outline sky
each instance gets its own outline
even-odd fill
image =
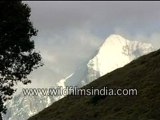
[[[87,1],[39,1],[25,1],[30,6],[31,10],[31,15],[30,19],[33,24],[33,26],[39,30],[38,36],[34,37],[36,50],[40,52],[43,58],[44,66],[40,68],[35,71],[29,76],[32,80],[32,85],[36,87],[43,86],[54,86],[57,81],[68,76],[76,70],[80,66],[93,57],[93,56],[108,36],[112,34],[119,34],[126,38],[130,40],[135,40],[152,43],[155,48],[160,48],[160,2],[156,2],[134,1],[130,2],[124,1]]]

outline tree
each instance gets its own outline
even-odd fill
[[[29,18],[30,18],[31,13],[30,15],[31,10],[27,4],[23,3],[21,2],[23,1],[0,1],[0,120],[2,120],[1,114],[6,112],[6,108],[4,104],[4,102],[12,98],[12,96],[15,91],[14,86],[17,82],[21,82],[25,84],[32,82],[27,77],[33,70],[38,68],[38,67],[42,66],[41,58],[40,54],[35,51],[34,41],[32,40],[32,36],[36,36],[37,34],[37,30],[33,27],[32,23]]]

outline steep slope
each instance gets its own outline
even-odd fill
[[[139,91],[137,96],[79,96],[68,96],[56,102],[35,116],[32,117],[28,120],[98,120],[154,120],[160,120],[160,86],[160,57],[160,49],[147,55],[141,57],[133,61],[122,68],[117,69],[110,73],[96,80],[84,87],[85,89],[89,88],[94,87],[99,89],[105,86],[112,88],[135,88]]]
[[[140,41],[134,41],[128,40],[121,36],[119,35],[113,34],[108,37],[99,49],[98,53],[92,58],[94,59],[89,60],[89,62],[83,65],[74,72],[71,76],[61,80],[58,83],[58,85],[65,86],[78,86],[80,87],[85,85],[102,76],[118,68],[122,67],[136,58],[151,52],[154,50],[152,45],[148,43],[138,42]]]

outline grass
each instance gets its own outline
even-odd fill
[[[135,88],[139,91],[137,96],[68,96],[54,103],[50,106],[29,119],[30,120],[160,120],[160,49],[147,55],[141,57],[133,61],[122,68],[117,69],[110,73],[96,80],[84,87],[85,88],[90,88],[93,86],[97,88],[101,88],[105,86],[112,88]]]

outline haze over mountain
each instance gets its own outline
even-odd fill
[[[119,35],[113,34],[108,37],[99,49],[97,53],[86,63],[85,63],[79,67],[76,71],[67,77],[60,80],[56,85],[64,87],[69,86],[76,86],[81,87],[108,73],[118,68],[122,67],[133,60],[143,55],[153,51],[154,50],[153,46],[149,43],[145,43],[136,41],[131,41],[126,39]],[[37,113],[47,107],[52,103],[56,101],[62,97],[48,96],[42,96],[24,97],[22,93],[21,93],[17,95],[7,104],[8,109],[7,113],[4,117],[4,120],[25,120],[31,116]]]

